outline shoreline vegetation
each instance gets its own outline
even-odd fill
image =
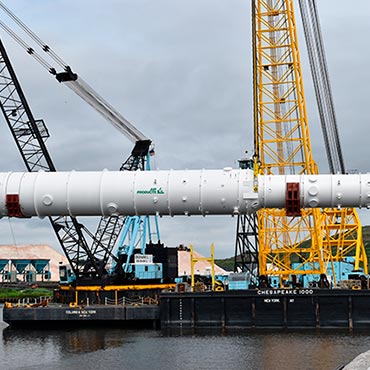
[[[14,288],[1,288],[0,286],[0,301],[9,300],[33,298],[46,297],[52,297],[53,295],[53,291],[49,289],[45,288],[41,288],[37,287],[33,288],[18,288],[20,289]]]

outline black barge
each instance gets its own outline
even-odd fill
[[[70,307],[67,305],[56,305],[52,304],[45,307],[33,307],[23,306],[8,308],[4,308],[3,315],[3,320],[13,328],[35,328],[39,329],[64,328],[69,328],[87,326],[117,326],[139,328],[151,328],[155,329],[159,328],[160,314],[160,307],[156,305],[136,305],[118,306],[98,305]]]
[[[227,328],[272,328],[285,329],[320,328],[370,329],[370,291],[366,290],[297,289],[268,289],[264,290],[231,291],[202,293],[166,293],[161,295],[161,328],[165,329],[186,328],[204,328],[208,327]]]
[[[130,325],[136,327],[142,326],[165,329],[230,328],[267,328],[286,329],[317,328],[324,329],[329,328],[354,330],[359,329],[370,329],[370,290],[319,289],[265,289],[261,290],[249,290],[210,292],[183,292],[179,293],[171,292],[160,293],[158,304],[114,305],[97,305],[70,307],[66,305],[39,307],[20,307],[4,308],[3,319],[13,327],[26,327],[32,325],[40,328],[58,325],[64,327],[71,324],[76,325],[95,325],[112,323],[116,325]]]

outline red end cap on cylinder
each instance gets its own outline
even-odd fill
[[[290,217],[302,216],[301,215],[300,194],[300,189],[299,185],[301,185],[297,182],[293,182],[295,183],[287,183],[286,192],[286,215]]]
[[[22,212],[21,209],[19,202],[19,195],[17,194],[7,194],[6,197],[6,207],[8,211],[8,217],[14,217],[23,218],[25,217]]]

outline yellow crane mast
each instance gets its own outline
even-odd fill
[[[254,64],[254,118],[255,140],[255,163],[260,174],[318,174],[318,169],[312,155],[297,35],[296,19],[292,0],[252,0],[252,9]],[[299,195],[294,187],[287,191],[287,204],[291,205],[285,210],[272,209],[258,211],[259,269],[260,275],[279,277],[280,285],[292,279],[292,275],[326,274],[330,265],[334,272],[333,261],[340,261],[347,255],[355,256],[357,269],[361,262],[367,270],[366,254],[363,247],[360,221],[355,211],[346,209],[336,210],[300,209],[298,200]]]

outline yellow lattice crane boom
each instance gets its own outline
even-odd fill
[[[301,64],[297,36],[296,20],[292,0],[252,0],[254,67],[254,105],[255,157],[259,172],[265,174],[317,174],[318,170],[312,154],[304,91]],[[326,274],[330,267],[334,271],[333,263],[341,260],[346,256],[356,256],[356,268],[362,265],[367,271],[367,261],[362,241],[361,224],[356,212],[348,209],[324,209],[301,209],[297,203],[298,193],[293,187],[287,191],[287,196],[292,202],[293,207],[286,210],[271,209],[258,211],[259,267],[260,275],[278,276],[281,285],[290,280],[293,275]]]

